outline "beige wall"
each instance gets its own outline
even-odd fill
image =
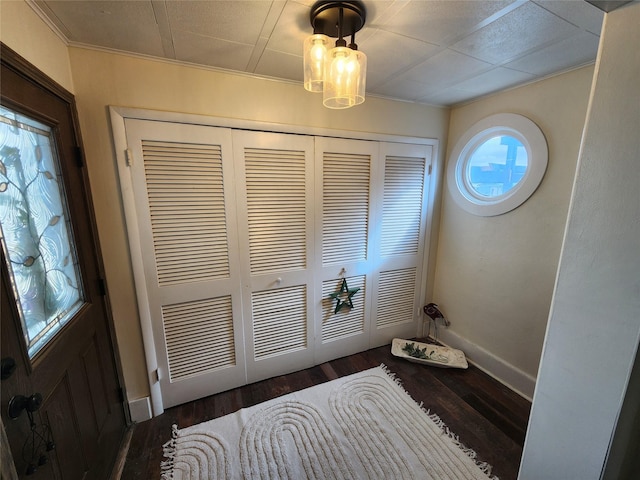
[[[87,160],[115,325],[129,400],[148,395],[148,384],[124,219],[107,106],[114,105],[292,125],[444,139],[449,118],[449,110],[370,98],[362,106],[346,111],[332,111],[323,107],[319,96],[306,92],[299,84],[280,82],[223,73],[164,62],[80,48],[69,48],[75,91]]]
[[[0,40],[27,60],[38,67],[42,71],[70,92],[74,92],[67,46],[36,14],[23,0],[1,0],[0,5]]]
[[[447,185],[443,190],[439,243],[433,301],[438,304],[451,322],[450,328],[440,334],[444,341],[467,351],[471,358],[526,395],[531,396],[539,362],[555,278],[592,77],[594,67],[587,67],[495,95],[452,110],[446,162],[456,161],[448,156],[461,135],[476,122],[492,114],[509,112],[523,115],[534,121],[544,133],[549,149],[549,162],[545,176],[538,190],[520,207],[503,215],[492,217],[475,216],[461,209],[451,197]]]

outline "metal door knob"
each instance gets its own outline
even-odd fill
[[[19,417],[23,410],[26,410],[31,413],[37,411],[42,404],[43,399],[41,393],[35,393],[28,397],[21,395],[16,395],[10,399],[8,409],[8,414],[11,419],[15,419]]]

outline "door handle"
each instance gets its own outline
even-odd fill
[[[8,414],[11,419],[15,419],[19,417],[23,410],[27,410],[27,412],[32,413],[38,410],[42,404],[42,395],[39,393],[35,393],[28,397],[21,395],[16,395],[10,399],[8,407]]]
[[[45,465],[48,461],[48,457],[47,452],[51,452],[55,447],[50,427],[40,419],[40,425],[37,424],[33,414],[42,406],[43,398],[41,394],[36,392],[29,396],[19,395],[14,396],[10,399],[8,407],[8,414],[11,419],[17,419],[21,414],[23,410],[27,411],[30,427],[30,433],[25,441],[22,451],[23,457],[27,462],[26,475],[33,475],[38,469],[38,467]]]

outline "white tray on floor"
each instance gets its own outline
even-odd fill
[[[468,368],[468,364],[465,355],[461,350],[453,349],[448,347],[418,342],[416,341],[393,338],[391,353],[395,356],[406,359],[411,362],[445,368],[460,368],[464,369]],[[422,349],[426,348],[425,354],[429,357],[427,359],[412,357],[402,350],[405,345],[413,343],[416,348]]]

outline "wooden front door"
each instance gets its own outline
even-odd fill
[[[126,425],[122,395],[117,370],[101,263],[73,96],[2,44],[0,134],[0,209],[2,250],[0,264],[2,384],[0,409],[15,467],[20,478],[68,480],[83,479],[106,479],[111,472]]]

